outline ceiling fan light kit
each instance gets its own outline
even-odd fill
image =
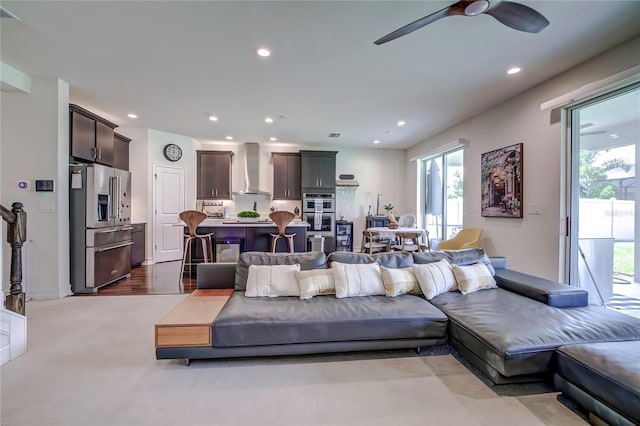
[[[541,14],[535,10],[522,4],[503,0],[494,0],[493,3],[488,0],[462,0],[445,8],[417,20],[394,31],[375,41],[374,44],[379,45],[386,43],[415,31],[427,25],[445,17],[459,15],[473,17],[484,13],[491,16],[504,25],[513,29],[520,31],[532,33],[538,33],[549,25],[549,21]]]
[[[485,12],[489,8],[490,4],[488,0],[479,0],[473,2],[466,6],[464,10],[465,15],[470,16],[475,16]]]

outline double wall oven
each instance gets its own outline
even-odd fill
[[[302,216],[303,220],[310,224],[308,231],[309,237],[322,236],[325,240],[324,246],[325,252],[329,252],[334,251],[335,247],[335,193],[309,193],[303,193],[303,209]]]

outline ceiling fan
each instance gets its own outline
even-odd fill
[[[451,5],[432,14],[428,15],[390,33],[374,42],[377,46],[410,33],[442,18],[457,15],[473,17],[483,13],[490,15],[503,24],[511,28],[521,31],[533,33],[539,32],[548,26],[549,22],[544,16],[535,10],[527,6],[515,2],[494,0],[495,1],[483,0],[461,0],[456,3]]]

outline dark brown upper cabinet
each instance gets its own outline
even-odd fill
[[[302,191],[311,191],[315,189],[335,189],[336,185],[336,159],[337,151],[318,151],[300,150],[301,160],[301,183]]]
[[[233,151],[197,151],[197,199],[231,199],[231,163]]]
[[[273,185],[273,199],[286,200],[301,200],[301,158],[299,153],[277,153],[273,152],[272,156],[274,176]]]
[[[74,159],[79,160],[99,163],[110,166],[114,166],[114,130],[117,125],[83,108],[70,103],[70,154]]]
[[[113,142],[114,148],[114,167],[120,169],[129,171],[129,144],[132,140],[118,133],[114,133],[114,138]]]

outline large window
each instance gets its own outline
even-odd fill
[[[451,238],[463,227],[463,148],[456,149],[434,156],[422,159],[420,163],[420,198],[422,207],[421,216],[421,222],[429,233],[429,238],[437,241]]]

